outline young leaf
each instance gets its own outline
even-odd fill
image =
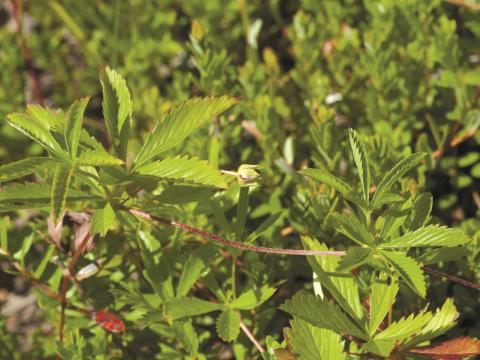
[[[70,107],[66,115],[65,133],[64,133],[66,145],[71,158],[75,158],[77,153],[78,144],[79,144],[82,125],[83,117],[84,112],[90,98],[83,98],[73,103]]]
[[[119,165],[123,163],[123,161],[111,155],[103,150],[88,150],[82,152],[78,159],[77,164],[83,166],[108,166]]]
[[[371,249],[367,248],[357,247],[350,247],[348,251],[347,250],[347,255],[342,258],[337,267],[337,271],[349,271],[360,266],[361,265],[367,263],[371,258],[373,253]]]
[[[352,240],[361,245],[373,245],[373,237],[364,224],[359,221],[355,216],[348,216],[342,215],[338,213],[333,213],[332,217],[335,221],[335,226],[336,230],[343,234]]]
[[[310,168],[308,169],[304,169],[299,171],[300,174],[311,178],[319,182],[324,183],[340,192],[343,195],[348,198],[349,198],[353,191],[353,188],[348,184],[339,178],[331,174],[327,171],[323,169],[316,169]]]
[[[259,306],[268,299],[275,293],[276,289],[265,284],[262,288],[250,289],[243,293],[229,304],[230,307],[235,309],[242,310],[251,310]]]
[[[399,289],[397,282],[392,279],[391,285],[387,283],[388,278],[384,275],[380,275],[379,278],[373,281],[370,300],[370,315],[369,332],[372,337],[377,331],[379,326],[387,314],[387,313],[394,303]]]
[[[102,104],[105,121],[107,129],[114,144],[117,155],[122,159],[126,159],[129,131],[131,123],[132,105],[129,91],[125,81],[116,71],[107,67],[101,72],[100,77],[103,94],[103,100]]]
[[[28,104],[26,110],[26,111],[29,116],[48,129],[55,128],[60,125],[64,123],[63,111],[59,110],[54,111],[50,109],[41,106],[37,104]]]
[[[364,142],[356,131],[352,129],[349,129],[349,137],[353,155],[362,187],[362,190],[366,204],[368,207],[369,199],[370,179],[370,175],[368,159]]]
[[[52,212],[54,223],[57,224],[59,220],[62,216],[65,209],[67,194],[69,187],[73,171],[71,167],[63,164],[58,164],[56,168],[52,186],[51,200],[52,206]]]
[[[433,202],[432,195],[427,193],[424,193],[417,197],[413,205],[412,211],[407,221],[409,229],[413,231],[419,228],[424,225],[432,209]]]
[[[364,340],[366,340],[368,337],[357,325],[350,320],[350,318],[335,305],[331,303],[324,301],[317,297],[301,295],[296,295],[291,300],[287,300],[284,304],[280,306],[280,309],[313,325],[318,327],[327,329],[339,334],[349,334]]]
[[[388,192],[395,182],[399,180],[402,176],[419,163],[426,155],[426,153],[414,153],[405,158],[395,165],[384,177],[379,184],[372,200],[372,206],[375,207],[378,203],[382,201],[382,197]]]
[[[178,157],[168,158],[141,167],[137,170],[140,174],[154,176],[164,180],[173,180],[180,182],[190,183],[207,186],[212,186],[220,188],[226,188],[226,184],[220,172],[211,166],[205,161],[199,160],[197,158]]]
[[[181,318],[199,315],[223,309],[223,305],[199,299],[194,297],[190,298],[184,297],[178,298],[172,298],[167,300],[164,304],[166,317],[173,320],[179,319]]]
[[[299,355],[299,360],[342,360],[346,359],[346,355],[343,350],[344,346],[344,343],[341,336],[329,330],[316,327],[303,320],[297,318],[291,322],[291,329],[288,333],[288,342],[294,352]]]
[[[238,337],[240,330],[240,316],[238,312],[230,308],[226,308],[219,316],[217,320],[216,327],[218,335],[225,341],[230,342],[234,340]]]
[[[413,259],[400,252],[385,251],[381,251],[381,254],[385,256],[389,263],[398,271],[400,275],[409,287],[413,290],[420,296],[424,298],[426,294],[426,290],[425,279],[423,272],[419,264]]]
[[[66,157],[65,153],[46,127],[43,126],[35,120],[34,120],[27,115],[19,113],[12,113],[7,115],[7,119],[10,125],[39,144],[45,149],[50,152],[60,157]]]
[[[444,226],[436,225],[438,224],[420,228],[412,232],[408,232],[402,236],[391,241],[380,244],[378,248],[404,248],[417,247],[438,246],[453,247],[459,245],[465,244],[469,239],[461,229],[457,228],[448,228]]]
[[[154,130],[150,133],[141,149],[134,160],[135,168],[137,168],[149,160],[161,153],[177,145],[192,133],[202,126],[212,118],[219,115],[237,102],[234,98],[224,96],[222,97],[194,98],[171,110],[160,123],[159,121]]]
[[[46,157],[31,157],[33,158],[28,158],[11,163],[0,166],[0,181],[7,181],[15,179],[32,174],[38,171],[43,168],[47,168],[54,165],[58,163],[55,159]]]

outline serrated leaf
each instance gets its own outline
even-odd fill
[[[114,227],[114,223],[116,218],[115,213],[110,203],[108,201],[104,207],[95,210],[92,217],[90,225],[90,231],[93,235],[97,233],[103,236],[111,229]]]
[[[75,101],[70,107],[66,115],[65,131],[64,135],[67,149],[72,159],[76,157],[78,146],[80,139],[83,118],[84,112],[90,98],[82,98],[82,99]]]
[[[415,199],[412,209],[411,213],[408,219],[408,226],[410,230],[416,230],[424,225],[432,209],[433,202],[432,195],[427,193],[423,193]]]
[[[399,273],[402,278],[410,288],[420,296],[424,298],[426,294],[426,290],[425,279],[424,274],[419,264],[415,260],[400,252],[386,251],[381,251],[381,254],[385,256],[388,261]]]
[[[307,260],[316,274],[320,282],[332,295],[344,311],[346,311],[355,321],[358,326],[363,328],[364,314],[363,306],[360,301],[359,293],[357,284],[351,274],[347,272],[341,272],[336,270],[341,258],[330,256],[308,256]],[[307,237],[302,238],[305,249],[314,250],[329,250],[325,244],[321,244],[317,241]]]
[[[456,309],[454,303],[452,299],[447,299],[444,303],[442,307],[436,311],[433,317],[429,323],[407,343],[406,342],[405,347],[410,347],[424,342],[435,338],[442,335],[450,329],[456,325],[456,321],[460,315]]]
[[[185,296],[198,279],[202,276],[202,272],[207,268],[215,256],[216,253],[211,244],[207,244],[202,246],[191,254],[185,264],[177,287],[177,296]]]
[[[350,247],[348,251],[346,256],[342,257],[342,258],[337,267],[337,271],[349,271],[362,265],[369,261],[373,254],[372,250],[368,248],[356,247]]]
[[[468,251],[464,246],[457,247],[447,247],[429,250],[415,259],[420,262],[424,265],[434,264],[434,263],[457,260],[462,257],[467,256]]]
[[[380,356],[383,357],[387,358],[392,351],[395,345],[395,341],[393,340],[384,340],[378,339],[380,340],[371,340],[364,344],[363,343],[362,349],[364,350]]]
[[[141,149],[134,160],[135,168],[137,168],[149,160],[161,153],[177,145],[192,133],[198,129],[214,117],[219,115],[237,102],[234,98],[225,96],[219,97],[195,98],[185,102],[179,106],[173,108],[170,112],[166,114],[163,120],[158,122],[154,130],[150,133]]]
[[[316,327],[303,320],[297,318],[291,322],[291,329],[288,333],[288,342],[295,354],[297,354],[299,360],[342,360],[346,359],[346,355],[343,350],[344,346],[344,343],[341,336],[329,330]]]
[[[48,129],[58,127],[63,121],[63,111],[59,110],[54,111],[50,109],[41,106],[37,104],[28,104],[26,110],[27,114],[32,118],[42,125]]]
[[[426,153],[414,153],[403,159],[392,168],[384,177],[379,184],[372,200],[372,206],[374,207],[381,201],[383,196],[388,192],[395,182],[401,179],[402,176],[418,164],[426,155]]]
[[[58,164],[56,168],[53,180],[52,187],[51,199],[52,207],[52,212],[54,224],[57,224],[59,220],[63,215],[65,209],[66,203],[67,194],[70,184],[71,178],[73,173],[73,169],[66,165],[62,164]]]
[[[10,125],[30,138],[36,142],[48,151],[60,157],[65,157],[65,153],[46,127],[43,126],[35,120],[31,118],[27,115],[19,113],[12,113],[7,116],[7,120]]]
[[[380,232],[380,236],[382,239],[386,239],[396,232],[401,225],[405,222],[405,220],[409,214],[412,203],[410,198],[406,200],[406,201],[392,205],[389,210],[384,222],[382,228]]]
[[[335,229],[357,243],[361,245],[373,245],[373,237],[364,224],[359,221],[355,216],[348,216],[342,215],[338,213],[334,213],[331,217],[335,220]]]
[[[193,327],[191,319],[186,320],[188,321],[173,321],[172,327],[178,339],[185,347],[188,352],[192,357],[196,357],[198,351],[199,345],[199,340],[196,332],[194,327]]]
[[[366,150],[364,142],[356,131],[352,129],[349,129],[349,135],[350,143],[354,159],[357,169],[362,188],[363,196],[368,207],[369,201],[370,179],[370,173],[368,159]]]
[[[422,312],[416,315],[412,314],[410,316],[401,318],[399,321],[394,322],[384,330],[376,335],[374,338],[376,340],[389,340],[397,342],[401,342],[410,336],[418,332],[432,320],[432,312]]]
[[[131,123],[132,105],[129,91],[125,81],[115,70],[106,67],[100,74],[100,78],[102,86],[103,100],[102,104],[106,127],[114,144],[117,155],[121,158],[125,160],[127,149],[129,132]]]
[[[57,164],[58,163],[55,159],[46,157],[31,157],[33,158],[28,158],[11,163],[0,166],[0,181],[7,181],[19,178],[25,176],[29,175],[38,171],[43,168],[47,168]]]
[[[237,298],[232,301],[229,305],[232,308],[242,310],[251,310],[259,306],[266,301],[275,293],[276,289],[267,285],[265,285],[260,288],[250,289],[244,292]]]
[[[399,290],[398,283],[392,279],[390,284],[388,284],[388,278],[384,275],[380,275],[378,279],[374,279],[371,289],[370,306],[370,315],[369,332],[372,337],[377,331],[379,326],[396,300],[396,296]]]
[[[313,325],[318,327],[327,329],[339,334],[349,334],[364,340],[368,338],[366,334],[343,312],[336,305],[310,295],[296,295],[290,300],[288,300],[280,306],[280,309]]]
[[[123,163],[123,161],[111,155],[105,151],[101,150],[88,150],[82,152],[78,159],[77,164],[83,166],[106,166],[119,165]]]
[[[461,229],[457,228],[448,228],[437,224],[420,228],[412,232],[408,232],[402,236],[391,241],[380,244],[378,248],[405,248],[416,247],[439,246],[452,247],[466,243],[469,239]]]
[[[223,305],[203,300],[193,297],[180,297],[178,298],[172,298],[167,300],[164,304],[166,317],[174,320],[186,317],[194,316],[212,312],[223,309]]]
[[[310,168],[308,169],[304,169],[299,171],[300,174],[311,178],[322,183],[324,183],[340,192],[340,193],[346,197],[350,197],[354,189],[348,184],[339,178],[333,175],[327,171],[323,169],[316,169]]]
[[[220,188],[225,188],[226,184],[219,170],[216,169],[209,165],[206,161],[195,158],[189,158],[186,156],[182,157],[178,156],[177,157],[169,158],[146,165],[141,167],[137,170],[140,174],[145,175],[154,176],[164,180],[172,180],[183,183],[190,183],[207,186],[212,186]]]
[[[230,308],[226,308],[219,316],[216,323],[216,329],[219,336],[225,341],[230,342],[234,340],[238,337],[240,330],[240,322],[241,318],[238,312]]]

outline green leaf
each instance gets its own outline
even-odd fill
[[[388,282],[388,277],[382,273],[378,278],[374,279],[371,289],[370,306],[370,312],[369,333],[372,337],[377,331],[379,326],[395,302],[399,288],[396,280],[392,279],[390,285]]]
[[[39,144],[45,149],[50,152],[60,157],[66,157],[65,153],[46,127],[39,123],[35,120],[31,118],[27,115],[19,113],[12,113],[7,115],[7,119],[10,125]]]
[[[378,248],[402,248],[419,247],[438,246],[453,247],[467,243],[469,239],[461,229],[457,228],[448,228],[437,224],[420,228],[412,232],[408,232],[402,236],[391,241],[380,244]]]
[[[217,320],[216,327],[217,332],[220,337],[225,341],[230,342],[234,340],[238,337],[240,330],[240,316],[238,312],[230,308],[226,308],[219,316]]]
[[[344,343],[341,336],[329,330],[316,327],[303,320],[297,318],[290,322],[291,326],[291,329],[288,333],[288,342],[296,355],[297,353],[299,360],[343,360],[347,358],[343,350],[344,346]]]
[[[178,339],[185,347],[188,352],[192,357],[196,357],[198,352],[199,346],[199,340],[192,323],[191,318],[186,321],[173,321],[172,327]]]
[[[424,298],[426,294],[426,290],[425,279],[423,272],[419,264],[415,260],[400,252],[384,251],[380,251],[381,253],[388,261],[399,273],[402,278],[410,288],[423,298]]]
[[[456,321],[460,315],[457,310],[452,299],[447,299],[441,308],[436,311],[433,317],[423,329],[419,332],[409,341],[405,345],[405,347],[410,347],[435,338],[442,335],[450,329],[456,325]]]
[[[288,300],[280,306],[280,309],[313,325],[318,327],[327,329],[339,334],[349,334],[364,340],[368,338],[366,334],[353,322],[350,319],[347,315],[338,308],[335,304],[324,301],[317,297],[309,295],[296,295],[290,300]]]
[[[103,208],[96,209],[92,217],[90,225],[90,231],[93,235],[97,233],[103,236],[111,229],[114,227],[116,218],[115,213],[110,203],[108,201]]]
[[[52,212],[54,224],[57,224],[59,220],[63,215],[65,209],[68,189],[69,189],[71,178],[73,173],[73,169],[66,165],[62,164],[58,164],[56,168],[52,186],[51,200],[52,206]]]
[[[224,306],[221,304],[211,302],[203,300],[193,297],[189,298],[187,297],[181,297],[177,298],[173,298],[169,299],[164,303],[165,309],[165,313],[167,318],[174,320],[186,317],[194,316],[212,312],[218,310],[222,310]]]
[[[177,287],[177,296],[182,296],[186,295],[191,288],[200,277],[201,277],[204,270],[209,268],[209,264],[214,258],[216,253],[212,245],[208,244],[202,246],[198,249],[193,252],[188,259],[185,264]]]
[[[391,206],[386,217],[379,235],[382,239],[386,239],[396,232],[401,225],[405,222],[405,220],[409,214],[412,203],[410,198],[400,203],[397,203]]]
[[[415,201],[410,215],[407,221],[410,230],[416,230],[424,225],[432,209],[433,202],[431,194],[427,193],[423,193],[417,197]]]
[[[324,183],[340,192],[343,195],[348,198],[349,198],[353,191],[353,188],[348,184],[339,178],[333,175],[327,171],[323,169],[314,169],[310,168],[308,169],[304,169],[299,171],[300,174],[311,178],[319,182]]]
[[[220,188],[226,188],[226,184],[219,170],[216,169],[209,165],[206,161],[195,158],[182,157],[176,156],[178,157],[168,158],[141,167],[137,170],[140,174],[154,176],[164,180],[173,180],[177,182],[190,183],[207,186],[212,186]]]
[[[54,165],[58,163],[55,159],[46,157],[31,157],[33,158],[28,158],[11,163],[0,166],[0,181],[7,181],[15,179],[32,174],[38,171],[43,168],[47,168]]]
[[[237,298],[230,303],[229,306],[235,309],[242,310],[251,310],[259,306],[266,301],[275,293],[276,289],[267,285],[265,285],[260,288],[250,289],[243,293]]]
[[[66,115],[65,131],[64,135],[67,148],[71,158],[75,158],[77,153],[78,145],[79,144],[81,131],[84,112],[90,98],[82,98],[71,105]]]
[[[332,295],[344,311],[346,311],[355,321],[359,327],[363,327],[364,315],[363,307],[360,301],[359,293],[357,284],[352,275],[348,272],[341,272],[336,270],[340,261],[340,257],[330,256],[308,256],[307,260],[316,274],[320,282]],[[302,238],[305,249],[314,250],[329,250],[327,246],[307,237]]]
[[[399,321],[393,323],[384,330],[376,335],[374,338],[376,340],[389,340],[397,342],[401,342],[408,337],[418,332],[432,320],[432,312],[423,312],[416,315],[412,314],[408,317],[401,318]]]
[[[149,160],[161,153],[175,146],[214,117],[219,115],[237,102],[234,98],[224,96],[222,97],[195,98],[185,102],[179,106],[174,108],[164,117],[163,121],[159,121],[154,130],[150,133],[141,149],[134,160],[135,168],[137,168]]]
[[[37,104],[28,104],[26,110],[26,111],[29,116],[48,129],[54,128],[64,123],[63,115],[63,111],[59,110],[54,111],[50,109],[41,106]]]
[[[276,223],[278,219],[282,216],[282,212],[280,211],[273,214],[260,224],[259,226],[254,232],[250,233],[245,241],[245,243],[251,243],[257,239],[259,237],[267,230]]]
[[[370,173],[368,159],[366,150],[364,142],[356,131],[352,129],[349,129],[349,137],[353,155],[362,187],[362,191],[367,205],[368,207],[369,201],[370,179]]]
[[[8,247],[9,249],[8,242],[8,226],[10,221],[8,217],[3,217],[1,218],[0,219],[0,248],[5,251],[8,252]]]
[[[117,155],[122,159],[126,159],[129,132],[131,124],[132,104],[129,91],[125,81],[116,71],[107,67],[101,72],[100,77],[103,94],[103,100],[102,104],[105,121],[106,126],[116,150]]]
[[[393,349],[395,345],[395,341],[391,340],[383,340],[379,339],[377,340],[371,340],[364,344],[363,343],[362,349],[369,352],[379,355],[379,356],[387,358],[389,356]]]
[[[88,150],[82,152],[78,159],[77,164],[83,166],[108,166],[119,165],[123,163],[123,161],[111,155],[103,150]]]
[[[463,245],[458,247],[447,247],[435,249],[432,249],[424,253],[420,256],[415,259],[420,262],[424,265],[434,264],[434,263],[457,260],[462,257],[467,256],[468,251]]]
[[[343,234],[352,240],[361,245],[373,245],[373,237],[364,224],[359,221],[355,216],[346,216],[338,213],[334,213],[331,217],[335,220],[335,226],[336,230]]]
[[[388,192],[395,182],[401,179],[402,176],[418,164],[427,154],[425,153],[414,153],[403,159],[392,168],[384,177],[379,184],[372,200],[372,206],[374,206],[378,203],[382,201],[382,197]]]
[[[371,258],[373,253],[371,249],[367,248],[357,247],[350,247],[348,251],[346,256],[342,257],[342,258],[338,265],[337,271],[349,271],[360,266],[361,265],[367,263]]]

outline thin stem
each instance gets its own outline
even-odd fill
[[[446,278],[452,281],[470,288],[479,289],[480,291],[480,284],[475,283],[461,278],[456,276],[452,275],[427,267],[423,267],[423,270],[426,272],[437,276]]]
[[[240,327],[241,329],[253,344],[257,349],[260,353],[264,353],[265,351],[261,344],[258,341],[252,333],[248,328],[243,322],[244,321],[240,321]]]

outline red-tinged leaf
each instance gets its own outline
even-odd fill
[[[100,310],[101,311],[96,311],[92,313],[92,319],[98,324],[106,330],[110,332],[116,333],[120,333],[125,331],[125,326],[122,320],[116,316],[116,315],[106,311]]]
[[[480,340],[468,337],[460,337],[455,339],[449,340],[442,343],[431,345],[429,346],[410,349],[409,352],[426,356],[439,360],[460,360],[468,356],[479,355],[480,353]]]

